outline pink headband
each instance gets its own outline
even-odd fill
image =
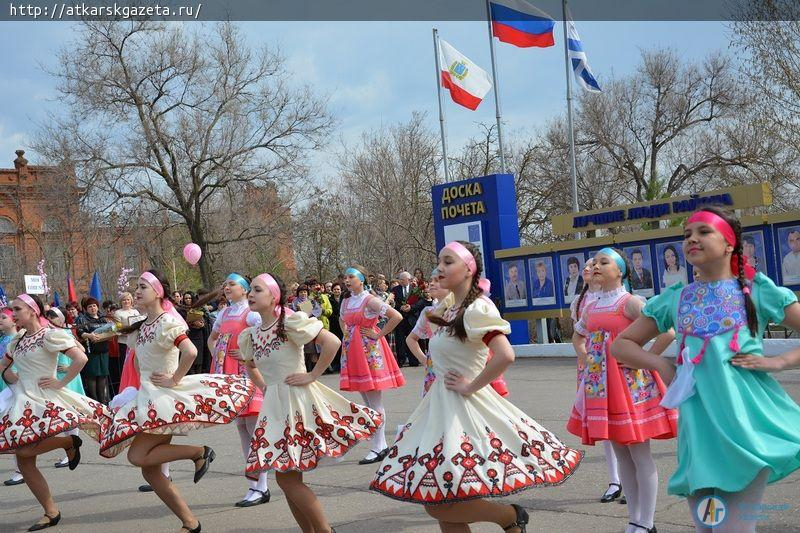
[[[140,278],[145,280],[154,290],[159,298],[164,298],[164,290],[162,285],[155,275],[148,271],[144,271],[140,276]]]
[[[43,327],[47,327],[49,323],[46,318],[41,315],[41,311],[39,307],[33,299],[27,294],[24,293],[17,296],[17,298],[24,303],[33,310],[37,318],[38,323]]]
[[[255,279],[263,282],[267,287],[269,291],[272,295],[275,303],[274,312],[275,315],[279,315],[281,306],[280,305],[280,289],[278,284],[274,278],[270,274],[266,273],[258,274]]]
[[[709,211],[698,211],[691,215],[687,220],[686,224],[695,223],[704,223],[710,225],[717,231],[722,234],[727,243],[736,248],[737,241],[735,233],[733,229],[728,222],[718,215]],[[756,271],[749,263],[747,256],[742,255],[745,279],[751,280],[754,278]],[[732,274],[738,277],[739,273],[738,259],[732,255],[730,263]],[[749,289],[747,286],[744,291],[749,294]]]
[[[172,316],[178,320],[178,322],[188,330],[188,325],[185,320],[180,314],[169,299],[164,299],[164,290],[163,286],[157,277],[150,272],[144,271],[140,276],[140,278],[145,280],[154,290],[156,294],[162,301],[162,307],[164,312]]]
[[[452,241],[445,246],[444,249],[450,250],[463,260],[467,267],[469,272],[474,275],[477,271],[477,265],[474,257],[465,246],[456,241]]]
[[[9,308],[6,307],[1,310],[0,309],[0,313],[7,315],[9,318],[13,318],[13,311]]]

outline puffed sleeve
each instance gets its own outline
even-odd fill
[[[640,315],[654,320],[659,331],[663,333],[674,327],[674,319],[677,306],[683,286],[681,282],[662,290],[660,294],[649,299]]]
[[[310,342],[318,336],[323,327],[321,320],[308,316],[305,312],[299,311],[285,317],[284,322],[285,332],[289,340],[298,346],[302,346]]]
[[[48,328],[44,337],[44,347],[49,352],[63,352],[78,345],[73,335],[67,330],[58,328]]]
[[[161,319],[161,324],[158,336],[157,342],[162,348],[167,349],[174,347],[177,339],[182,336],[186,336],[187,333],[185,325],[181,323],[174,317],[170,315],[164,315]]]
[[[509,322],[501,318],[499,311],[493,303],[485,298],[478,298],[467,308],[464,314],[464,324],[468,339],[473,342],[483,340],[484,336],[494,331],[507,335],[511,333],[511,328]]]
[[[253,327],[247,327],[238,335],[238,344],[241,358],[246,361],[253,359],[253,338],[252,336],[254,329]]]
[[[760,326],[765,328],[770,322],[776,324],[782,323],[785,317],[785,308],[793,303],[797,302],[797,298],[794,292],[787,288],[778,286],[769,278],[762,273],[757,273],[753,281],[753,299],[757,312]]]
[[[420,339],[425,339],[429,338],[430,332],[430,324],[426,313],[433,311],[433,306],[426,306],[421,312],[418,318],[416,323],[411,332],[416,335]]]
[[[262,325],[262,320],[260,314],[256,312],[252,311],[248,311],[247,315],[246,320],[247,325],[253,327],[258,327]]]

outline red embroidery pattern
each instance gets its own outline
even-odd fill
[[[100,454],[105,457],[114,457],[130,444],[131,439],[141,432],[168,434],[185,433],[192,430],[231,422],[249,403],[253,395],[255,387],[251,381],[243,377],[235,375],[214,375],[199,382],[209,394],[192,394],[193,404],[189,405],[182,401],[174,400],[170,409],[166,410],[168,414],[160,414],[152,401],[148,401],[147,410],[142,413],[136,404],[125,414],[117,414],[108,430],[104,432],[100,441]]]
[[[412,424],[407,424],[388,454],[387,458],[370,485],[371,489],[395,499],[425,504],[434,504],[508,495],[538,485],[553,485],[561,483],[571,476],[582,459],[584,453],[566,447],[546,431],[540,432],[524,419],[513,424],[521,440],[506,444],[488,426],[480,438],[488,443],[491,450],[485,457],[477,452],[473,438],[466,434],[459,436],[458,452],[447,458],[443,453],[447,440],[454,437],[443,434],[431,451],[423,453],[417,448],[413,453],[398,457],[404,436]],[[531,437],[540,436],[542,440]]]
[[[335,423],[326,423],[319,411],[317,405],[312,405],[313,423],[313,431],[305,426],[303,418],[299,412],[295,412],[292,422],[287,415],[280,438],[272,443],[266,438],[269,422],[267,417],[261,417],[251,441],[251,450],[247,461],[246,472],[250,474],[272,469],[282,472],[291,470],[306,471],[316,468],[320,459],[325,456],[334,457],[341,457],[359,441],[371,437],[383,421],[380,413],[349,403],[351,414],[343,416],[327,403],[322,406],[322,410],[334,419]]]
[[[46,329],[44,327],[30,336],[26,334],[22,336],[13,350],[13,357],[18,358],[27,355],[27,353],[44,347],[44,342]]]
[[[268,332],[264,332],[259,329],[255,335],[251,334],[253,338],[253,358],[255,359],[268,358],[272,352],[280,348],[283,342],[272,331]],[[261,336],[265,333],[267,333],[266,337]]]
[[[80,428],[92,438],[98,441],[103,430],[109,426],[111,420],[106,406],[87,399],[86,402],[92,410],[92,416],[87,416],[52,401],[46,401],[42,404],[25,401],[21,416],[12,419],[13,406],[0,420],[0,453],[8,452],[20,447],[32,444],[75,428]]]
[[[157,331],[157,327],[161,320],[164,314],[158,316],[156,320],[149,324],[147,322],[143,323],[138,332],[137,340],[137,344],[144,344],[154,342],[156,337]]]

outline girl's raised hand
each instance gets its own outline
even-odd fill
[[[736,354],[730,361],[732,365],[750,370],[769,372],[782,371],[785,367],[785,360],[780,357],[772,357],[756,356],[748,354]]]

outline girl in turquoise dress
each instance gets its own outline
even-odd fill
[[[719,208],[706,207],[690,216],[684,227],[683,253],[702,281],[672,286],[650,300],[639,318],[614,341],[612,348],[619,361],[630,367],[656,369],[667,383],[672,382],[662,402],[666,406],[679,408],[678,437],[678,466],[668,485],[668,493],[686,497],[697,531],[755,531],[756,523],[752,510],[760,505],[766,484],[778,481],[800,467],[800,408],[766,371],[800,365],[800,350],[793,350],[779,357],[767,359],[763,355],[763,332],[771,321],[800,331],[800,306],[793,291],[777,286],[763,274],[755,272],[742,253],[741,225],[733,215]],[[675,328],[679,344],[678,365],[640,348],[648,341],[671,327]]]

